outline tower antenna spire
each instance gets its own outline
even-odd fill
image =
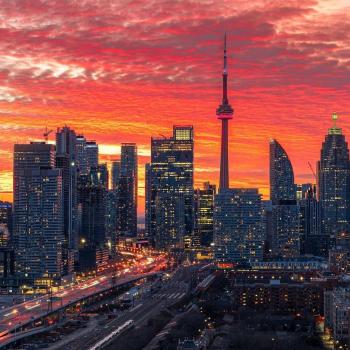
[[[333,127],[336,128],[336,125],[338,117],[337,113],[334,112],[332,115],[333,125],[334,123]]]
[[[338,134],[342,134],[342,129],[337,126],[337,123],[338,117],[337,113],[333,113],[332,116],[333,126],[329,129],[328,134],[332,134],[334,135]]]
[[[227,35],[225,31],[224,40],[224,65],[223,74],[227,74]]]

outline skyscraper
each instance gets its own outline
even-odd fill
[[[306,193],[304,198],[303,198],[298,201],[299,205],[300,236],[300,250],[301,254],[303,254],[327,257],[327,250],[328,240],[325,236],[321,234],[321,219],[320,206],[318,201],[317,201],[315,188],[311,186]]]
[[[43,143],[33,143],[29,144],[16,144],[14,148],[14,233],[13,237],[16,259],[16,271],[21,275],[35,279],[43,277],[47,277],[59,279],[62,274],[62,244],[64,240],[63,221],[63,202],[61,169],[54,169],[55,157],[55,146]]]
[[[256,262],[262,260],[265,236],[264,223],[263,225],[261,196],[256,189],[251,188],[249,189],[227,189],[219,191],[215,198],[214,215],[214,237],[215,259],[218,264],[235,264]]]
[[[333,114],[332,118],[334,123],[328,132],[322,145],[320,160],[317,165],[318,185],[318,192],[321,209],[322,223],[322,229],[323,233],[329,236],[333,241],[340,232],[349,232],[350,198],[350,172],[349,151],[347,143],[341,129],[336,125],[337,119],[337,115]]]
[[[95,142],[97,141],[86,141],[85,149],[86,163],[87,172],[89,172],[92,166],[93,167],[97,167],[99,162],[99,148],[97,143]]]
[[[117,226],[117,195],[116,190],[110,189],[112,190],[108,190],[107,194],[106,203],[106,237],[111,254],[111,255],[115,255],[116,242],[117,238],[117,234],[116,230]]]
[[[294,181],[294,174],[292,165],[286,152],[277,140],[270,140],[270,195],[272,203],[272,241],[271,252],[273,256],[294,257],[298,256],[300,252],[299,237],[298,208],[296,198],[296,187]]]
[[[194,193],[194,211],[195,215],[194,234],[197,239],[199,245],[203,247],[208,247],[213,241],[213,221],[214,203],[214,199],[216,192],[216,186],[208,182],[204,182],[203,189],[196,189]]]
[[[264,257],[270,257],[272,250],[271,251],[273,235],[272,213],[272,204],[271,200],[262,200],[262,216],[265,233],[264,252]]]
[[[112,162],[112,189],[116,190],[118,185],[119,179],[121,172],[121,164],[120,160],[117,160]]]
[[[82,175],[87,175],[89,170],[88,168],[88,164],[86,148],[86,138],[82,135],[77,135],[76,138],[76,166],[79,174]]]
[[[102,163],[95,167],[91,167],[90,172],[90,177],[93,184],[102,186],[106,189],[108,189],[109,179],[109,174],[108,170],[107,163]]]
[[[76,165],[79,175],[88,175],[90,171],[91,167],[97,167],[99,162],[99,149],[98,144],[94,141],[88,140],[82,135],[78,135],[75,142],[76,144],[75,151],[76,149],[76,158],[75,156]]]
[[[120,172],[118,180],[117,193],[117,232],[119,236],[132,237],[136,236],[137,232],[137,214],[138,180],[137,148],[135,143],[123,143],[121,146]]]
[[[154,201],[155,191],[152,191],[152,168],[151,163],[146,163],[145,166],[145,234],[152,242],[154,245],[155,227],[155,205]]]
[[[169,248],[182,246],[184,235],[191,236],[193,233],[193,162],[193,126],[174,126],[173,131],[173,136],[168,138],[151,138],[151,163],[146,166],[146,234],[155,241],[155,245],[160,248]]]
[[[77,248],[78,241],[77,224],[77,169],[76,165],[77,151],[77,141],[75,131],[66,126],[65,127],[57,129],[56,138],[56,168],[62,169],[63,198],[64,228],[65,240],[63,246],[63,250],[65,265],[65,272],[67,273],[72,272],[73,264],[73,250]]]
[[[105,171],[99,172],[99,167],[92,167],[89,175],[81,175],[78,182],[79,204],[81,215],[81,228],[79,234],[79,267],[82,271],[96,268],[101,262],[99,256],[104,256],[108,259],[107,238],[107,234],[106,230],[107,226],[107,195],[108,191],[106,178]],[[106,166],[101,166],[102,170]]]
[[[0,227],[2,227],[4,231],[2,232],[6,232],[8,236],[6,240],[10,240],[13,233],[13,216],[12,209],[13,207],[11,203],[7,202],[0,201]],[[1,241],[0,244],[1,246]]]
[[[294,174],[293,170],[292,165],[287,154],[283,148],[277,140],[271,140],[270,143],[270,198],[273,204],[277,204],[281,201],[285,200],[290,201],[296,201],[296,186],[294,182]]]
[[[226,43],[226,35],[225,33],[224,44],[224,57],[223,80],[223,93],[222,102],[217,109],[216,112],[218,119],[222,121],[221,147],[220,175],[220,181],[219,190],[223,190],[229,188],[229,176],[228,143],[228,120],[232,119],[233,113],[233,109],[229,103],[228,98],[227,80],[228,78],[227,64]]]

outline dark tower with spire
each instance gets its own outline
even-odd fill
[[[224,43],[224,58],[223,81],[223,93],[222,102],[217,109],[216,112],[218,119],[222,121],[221,149],[220,174],[220,181],[219,190],[229,189],[229,178],[228,155],[228,120],[232,119],[233,113],[233,109],[229,103],[227,93],[227,81],[228,77],[227,66],[226,41],[226,34],[225,32]]]

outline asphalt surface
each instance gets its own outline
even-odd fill
[[[48,314],[48,294],[35,299],[13,306],[4,309],[0,311],[0,347],[11,339],[15,337],[15,334],[9,332],[23,325],[40,318]],[[78,301],[83,298],[94,295],[107,289],[112,286],[112,280],[115,273],[110,271],[104,275],[91,278],[79,284],[67,287],[65,289],[53,294],[52,310],[58,310],[73,303]],[[146,276],[159,270],[157,266],[161,266],[164,261],[155,261],[154,268],[151,272],[145,273],[139,272],[140,266],[133,267],[124,272],[120,273],[115,285],[121,285],[138,278],[142,276]]]
[[[140,327],[148,321],[152,316],[157,314],[162,310],[175,304],[183,299],[187,295],[188,289],[188,283],[194,269],[191,267],[182,268],[182,267],[175,271],[167,282],[164,282],[161,288],[153,292],[145,293],[135,304],[133,308],[125,311],[121,311],[116,319],[114,319],[105,325],[97,325],[89,332],[82,336],[78,336],[68,344],[66,343],[60,347],[55,345],[48,349],[63,350],[89,349],[99,341],[107,336],[131,319],[134,321],[134,327]],[[118,341],[118,335],[113,338],[112,343]],[[123,334],[127,333],[127,329],[124,333]]]

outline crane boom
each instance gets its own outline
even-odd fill
[[[46,125],[45,131],[43,135],[44,138],[46,143],[48,142],[48,139],[49,135],[54,131],[52,130],[48,130],[47,126]]]
[[[316,181],[317,179],[317,177],[315,172],[310,162],[308,160],[308,165],[315,179]]]

